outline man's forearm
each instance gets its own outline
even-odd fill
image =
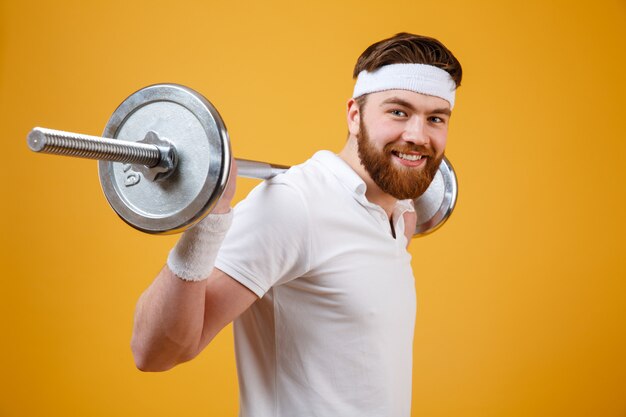
[[[140,369],[146,371],[164,371],[182,362],[192,359],[198,352],[202,333],[205,304],[206,280],[193,282],[180,279],[165,266],[155,280],[139,299],[136,309],[131,346],[136,365]]]

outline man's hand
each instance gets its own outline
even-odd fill
[[[410,243],[415,232],[417,221],[417,216],[414,211],[408,212],[408,211],[403,214],[405,226],[405,235],[407,238],[407,248]]]
[[[237,167],[235,160],[232,156],[231,159],[231,165],[227,185],[219,200],[211,212],[215,214],[220,214],[229,212],[231,208],[231,202],[234,197],[236,189]]]

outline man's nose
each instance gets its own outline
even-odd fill
[[[420,118],[415,117],[407,121],[403,135],[403,140],[416,144],[421,145],[425,145],[429,143],[429,139],[427,129],[426,122]]]

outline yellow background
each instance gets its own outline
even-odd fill
[[[228,124],[236,156],[294,165],[320,149],[340,150],[345,140],[345,102],[352,90],[351,70],[357,57],[368,44],[401,31],[429,34],[443,41],[460,58],[465,70],[449,134],[448,153],[461,182],[458,206],[449,223],[433,235],[413,241],[411,248],[419,302],[414,353],[413,416],[436,417],[537,416],[626,417],[626,294],[624,165],[626,161],[625,108],[626,4],[623,0],[573,1],[325,1],[311,2],[271,1],[34,1],[2,0],[0,11],[0,67],[2,150],[0,329],[0,416],[234,416],[237,411],[237,387],[231,331],[228,327],[196,360],[163,374],[144,374],[135,369],[129,348],[134,302],[160,268],[176,237],[147,236],[128,227],[110,210],[100,189],[95,162],[34,154],[26,148],[25,137],[35,125],[99,135],[114,108],[133,91],[156,82],[179,82],[202,92],[217,106]],[[240,178],[237,199],[242,199],[256,182]]]

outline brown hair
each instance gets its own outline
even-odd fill
[[[373,44],[364,51],[358,59],[352,75],[356,79],[359,73],[364,70],[372,72],[381,67],[386,65],[402,63],[411,63],[431,65],[442,69],[449,73],[458,88],[461,84],[462,74],[462,68],[460,63],[452,53],[441,42],[434,38],[402,32]],[[366,95],[356,99],[360,107],[364,104]]]

